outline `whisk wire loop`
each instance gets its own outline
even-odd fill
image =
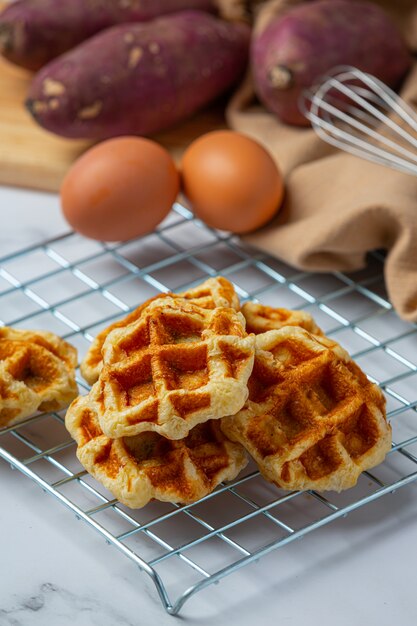
[[[318,135],[326,142],[359,157],[411,174],[417,175],[417,116],[414,110],[393,91],[378,79],[355,68],[347,67],[340,67],[335,69],[316,86],[304,93],[300,105]]]

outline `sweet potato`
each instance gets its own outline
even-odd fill
[[[377,5],[365,2],[354,2],[350,0],[321,0],[317,2],[299,5],[274,20],[262,31],[254,37],[251,50],[251,60],[256,92],[263,104],[282,121],[296,125],[308,125],[308,121],[301,112],[299,106],[300,94],[324,74],[337,65],[351,65],[376,76],[391,87],[396,87],[409,69],[411,59],[399,33],[387,14]]]
[[[230,87],[241,77],[247,62],[250,34],[250,29],[246,24],[226,22],[206,13],[195,11],[187,11],[156,19],[145,24],[126,24],[113,27],[99,34],[42,68],[30,86],[27,107],[39,124],[54,133],[71,138],[101,139],[126,134],[148,135],[166,128],[186,118],[208,103]]]
[[[150,20],[161,15],[189,9],[214,10],[213,0],[41,0],[19,0],[6,8],[0,15],[0,51],[9,61],[31,70],[37,70],[52,59],[74,47],[81,42],[104,29],[117,24],[129,22],[142,22]]]

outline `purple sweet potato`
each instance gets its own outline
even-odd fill
[[[113,27],[104,31],[48,64],[36,75],[29,89],[27,107],[39,124],[54,133],[71,138],[101,139],[127,134],[149,135],[183,120],[206,105],[238,81],[246,67],[251,29],[246,24],[226,22],[206,13],[195,11],[187,11],[156,19],[145,24],[126,24]]]
[[[214,7],[214,0],[19,0],[6,8],[0,15],[0,51],[9,61],[31,70],[37,70],[55,57],[69,50],[100,31],[117,24],[129,22],[142,22],[150,20],[161,15],[191,9],[212,11]]]
[[[266,28],[254,37],[251,52],[251,60],[256,92],[263,104],[283,122],[296,125],[309,125],[308,121],[301,112],[299,106],[300,96],[304,89],[311,87],[322,75],[338,65],[350,65],[372,74],[393,88],[397,87],[409,68],[411,59],[399,33],[387,14],[377,5],[365,2],[354,2],[350,0],[320,0],[313,3],[299,5],[273,20]]]

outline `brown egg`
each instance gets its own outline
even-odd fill
[[[199,138],[190,145],[182,159],[181,170],[183,190],[196,215],[212,227],[237,233],[245,233],[255,230],[269,221],[280,208],[284,192],[284,186],[282,176],[272,157],[260,144],[248,137],[236,132],[226,130],[211,132]]]
[[[166,216],[175,200],[179,190],[179,173],[169,153],[158,144],[148,139],[136,137],[121,137],[105,141],[95,146],[82,155],[68,171],[61,188],[61,204],[64,215],[71,226],[85,236],[104,241],[122,241],[151,232]]]

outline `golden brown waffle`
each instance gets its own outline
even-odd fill
[[[272,330],[278,330],[286,326],[290,326],[303,328],[313,335],[318,342],[329,348],[337,347],[339,344],[325,335],[321,328],[317,325],[313,317],[305,311],[295,310],[290,310],[283,308],[275,308],[252,302],[247,302],[242,307],[242,312],[246,320],[246,328],[248,333],[260,334]]]
[[[253,367],[255,336],[246,334],[244,315],[230,308],[204,309],[180,298],[166,298],[162,301],[156,300],[147,307],[138,321],[126,327],[113,330],[108,336],[103,347],[103,368],[97,383],[99,390],[99,420],[104,433],[110,437],[132,436],[144,431],[155,431],[171,439],[182,439],[198,423],[235,413],[242,407],[248,396],[247,382]]]
[[[86,470],[110,490],[119,501],[132,508],[140,508],[153,499],[169,502],[188,504],[194,502],[212,492],[220,482],[234,479],[247,463],[247,456],[243,447],[238,444],[230,442],[222,433],[218,421],[211,420],[192,429],[187,437],[179,441],[171,441],[154,432],[142,433],[133,437],[110,439],[103,434],[97,416],[97,406],[90,396],[76,398],[67,411],[65,422],[67,429],[78,444],[77,457]]]
[[[290,310],[283,308],[275,308],[257,303],[253,302],[247,302],[242,307],[242,312],[246,320],[248,333],[260,334],[272,330],[277,330],[285,326],[293,326],[302,328],[315,335],[323,335],[323,331],[316,324],[312,316],[303,311],[295,310]]]
[[[0,332],[0,428],[9,426],[22,420],[38,410],[43,411],[58,410],[68,405],[76,396],[78,392],[75,380],[75,369],[77,362],[77,353],[75,348],[52,333],[44,331],[34,331],[13,329],[9,327],[1,327]]]
[[[222,419],[222,431],[231,439],[244,445],[257,463],[264,477],[278,486],[291,490],[341,490],[354,486],[361,472],[382,462],[391,445],[391,429],[385,418],[385,399],[378,387],[372,384],[344,350],[336,344],[331,350],[321,344],[303,329],[288,326],[278,330],[269,331],[256,337],[256,354],[253,372],[249,381],[249,397],[243,409],[236,415]]]
[[[179,292],[179,296],[205,309],[213,309],[217,307],[223,307],[232,308],[239,312],[240,308],[240,302],[232,284],[224,277],[219,276],[208,279],[199,285],[184,292]]]
[[[212,309],[219,306],[234,308],[237,312],[240,308],[239,301],[232,284],[222,276],[215,278],[210,278],[200,285],[180,294],[174,297],[181,297],[205,309]],[[102,348],[107,335],[113,330],[117,328],[122,328],[138,320],[146,307],[155,300],[167,297],[174,296],[174,294],[160,294],[142,304],[122,319],[112,324],[100,332],[94,340],[80,366],[81,372],[86,381],[91,385],[98,379],[102,366]]]

